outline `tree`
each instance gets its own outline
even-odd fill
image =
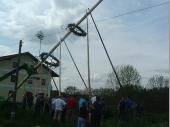
[[[122,86],[133,86],[140,85],[141,77],[141,76],[137,70],[137,69],[133,67],[135,66],[130,65],[120,65],[122,66],[117,66],[115,69],[119,78],[120,82],[121,82]],[[107,83],[108,84],[111,86],[112,86],[113,89],[118,89],[119,87],[118,81],[114,73],[112,72],[108,74]]]
[[[149,77],[148,83],[149,84],[147,84],[149,88],[159,88],[168,87],[169,83],[169,79],[164,77],[165,76],[159,75],[156,75],[152,76],[150,79]]]
[[[107,95],[111,96],[115,93],[113,91],[115,90],[108,88],[99,88],[97,89],[92,89],[92,93],[95,95],[102,96]]]
[[[65,88],[65,90],[64,90],[66,94],[73,95],[73,94],[77,94],[79,91],[79,89],[74,86],[67,86],[69,87]]]

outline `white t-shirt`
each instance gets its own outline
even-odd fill
[[[62,111],[64,107],[66,104],[67,103],[63,100],[59,98],[58,98],[53,101],[53,102],[55,109],[55,110],[59,110]]]
[[[91,98],[91,102],[93,105],[96,100],[96,96],[94,96]]]

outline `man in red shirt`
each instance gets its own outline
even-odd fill
[[[75,116],[76,102],[76,98],[74,96],[70,96],[67,101],[67,110],[68,120],[75,120]]]

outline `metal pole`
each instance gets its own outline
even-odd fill
[[[85,82],[85,81],[82,76],[75,62],[70,50],[69,49],[66,43],[65,44],[65,40],[64,43],[71,58],[75,67],[76,67],[78,73],[80,77],[86,88],[88,91],[88,88]]]
[[[19,49],[17,62],[16,71],[16,76],[14,89],[13,98],[13,102],[14,106],[13,104],[14,108],[13,106],[14,109],[12,110],[15,110],[11,112],[11,119],[14,119],[15,117],[16,101],[17,93],[17,88],[18,82],[19,72],[20,60],[21,52],[22,44],[22,40],[20,40],[19,45]]]
[[[113,70],[113,72],[114,72],[118,82],[119,86],[122,87],[122,85],[120,81],[117,73],[110,58],[109,54],[104,43],[100,33],[94,19],[92,14],[90,12],[90,15],[94,24],[95,27],[97,31],[99,37],[102,43],[103,47],[105,51],[109,61]]]
[[[89,30],[88,21],[88,17],[86,18],[87,20],[86,19],[87,29],[87,60],[88,74],[88,87],[89,97],[90,99],[92,95],[91,91],[91,87],[90,76],[90,62],[89,53],[90,55],[89,50]],[[87,11],[86,12],[87,14]]]
[[[40,57],[41,49],[41,38],[40,40],[40,44],[39,55]]]
[[[71,34],[71,31],[68,31],[59,41],[49,52],[46,56],[43,61],[39,62],[35,67],[36,70],[41,64],[42,63],[47,59],[58,46]],[[75,25],[73,28],[74,30],[75,28],[75,27],[79,25],[93,10],[104,0],[100,0],[90,9],[89,10]],[[17,91],[22,85],[30,76],[29,75],[25,77],[24,78],[21,82],[20,81],[18,88],[17,86]]]

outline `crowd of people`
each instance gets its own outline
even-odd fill
[[[52,108],[53,114],[52,112],[53,120],[58,122],[62,121],[66,119],[70,121],[71,119],[74,123],[76,120],[75,113],[76,115],[76,109],[78,109],[77,127],[85,127],[87,123],[87,121],[90,121],[91,126],[94,127],[99,127],[100,125],[103,114],[103,110],[105,105],[104,102],[104,100],[97,96],[97,97],[95,96],[90,99],[89,98],[85,98],[81,97],[79,100],[79,102],[77,102],[75,97],[74,96],[70,96],[67,98],[60,96],[56,96],[58,97],[53,98],[51,104],[52,104]],[[78,104],[78,108],[76,108],[77,106]]]
[[[99,127],[101,123],[102,118],[104,117],[104,113],[105,103],[104,99],[99,97],[100,96],[94,96],[89,99],[89,97],[79,97],[81,98],[77,101],[76,97],[74,96],[61,96],[63,95],[57,96],[57,95],[50,99],[46,96],[45,98],[43,94],[37,94],[35,98],[35,105],[34,107],[35,113],[51,112],[52,119],[57,122],[60,123],[60,122],[64,122],[65,120],[75,122],[73,123],[77,124],[77,127],[85,127],[87,123],[88,120],[92,127]],[[23,108],[25,109],[27,105],[30,110],[33,106],[33,102],[34,98],[32,94],[30,93],[26,93],[23,97]]]
[[[64,96],[60,95],[60,96],[57,95],[50,99],[47,95],[45,97],[44,94],[37,94],[35,100],[35,105],[34,107],[35,113],[42,113],[46,112],[51,113],[51,117],[53,121],[58,123],[66,121],[71,121],[78,125],[76,126],[79,127],[86,127],[87,123],[91,125],[88,126],[95,127],[100,127],[104,117],[106,104],[105,100],[99,96],[87,97],[80,97],[78,101],[75,96]],[[134,112],[134,111],[138,111],[138,113],[142,112],[142,110],[141,106],[136,103],[131,97],[122,97],[119,102],[118,105],[119,116],[120,120],[127,120],[127,118],[131,118]],[[28,93],[24,95],[23,100],[23,109],[27,106],[31,109],[33,105],[33,102],[34,98],[32,94]]]

